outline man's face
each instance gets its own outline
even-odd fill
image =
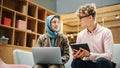
[[[91,15],[80,14],[82,15],[79,16],[80,22],[81,27],[82,27],[86,28],[90,26],[91,22],[90,24],[91,20]]]

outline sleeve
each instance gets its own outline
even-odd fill
[[[67,37],[65,35],[63,38],[63,49],[64,47],[63,51],[64,49],[63,53],[64,53],[62,57],[61,58],[64,63],[66,63],[69,59],[70,58],[69,51],[69,42]]]
[[[42,47],[42,35],[40,35],[37,40],[36,45],[38,47]]]
[[[103,43],[104,41],[103,45],[104,43],[104,48],[105,52],[100,54],[101,53],[92,53],[91,51],[90,55],[89,59],[90,58],[94,59],[95,57],[95,60],[101,57],[103,57],[109,60],[112,60],[113,55],[112,57],[113,53],[113,39],[112,34],[110,30],[107,30],[103,36]]]

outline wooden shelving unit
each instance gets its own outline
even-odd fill
[[[50,10],[46,9],[46,8],[39,5],[30,1],[31,0],[0,0],[0,37],[3,36],[7,37],[8,39],[9,37],[8,44],[8,45],[12,45],[7,48],[12,47],[12,50],[10,54],[12,54],[12,51],[17,48],[13,48],[16,47],[18,48],[16,49],[21,49],[23,48],[27,50],[31,49],[31,47],[34,47],[37,39],[39,36],[40,35],[45,33],[45,18],[49,15],[54,14],[59,15],[54,12]],[[12,55],[11,58],[4,59],[5,55],[1,55],[4,53],[0,54],[0,57],[7,63],[14,63],[13,60],[12,61],[8,59],[14,59]],[[4,18],[9,18],[11,20],[10,25],[10,26],[5,25],[4,22],[5,21]],[[21,23],[25,25],[21,27],[27,27],[23,29],[22,29],[17,25],[19,25],[18,21],[24,21],[24,23]],[[1,48],[5,48],[2,46],[6,46],[7,47],[7,45],[1,45],[0,43],[1,50],[3,51],[0,51],[1,52],[3,52],[4,49]],[[5,51],[6,52],[9,50]]]
[[[42,34],[45,33],[45,19],[48,15],[55,14],[55,13],[47,9],[32,2],[27,0],[0,0],[0,29],[1,27],[0,31],[3,31],[1,32],[0,33],[0,37],[4,35],[9,38],[9,42],[8,44],[14,45],[27,47],[31,47],[33,46],[32,41],[33,40],[37,40],[37,36]],[[25,24],[26,29],[23,30],[18,28],[18,20],[21,20],[26,22],[26,26]],[[4,17],[11,19],[11,25],[9,26],[4,25],[4,19],[2,18],[6,18]],[[9,33],[9,34],[6,33],[10,32]],[[30,42],[32,43],[29,43]]]

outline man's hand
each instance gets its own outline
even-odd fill
[[[90,55],[90,53],[86,50],[82,48],[78,49],[80,50],[73,49],[72,51],[73,53],[73,57],[74,59],[78,58],[89,57]]]
[[[72,50],[72,54],[74,59],[78,58],[77,57],[76,54],[77,56],[78,50],[74,49],[72,49]]]

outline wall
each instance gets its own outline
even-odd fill
[[[109,5],[116,4],[120,3],[120,0],[57,0],[57,4],[56,2],[57,6],[57,11],[56,9],[57,13],[62,14],[74,12],[78,9],[76,8],[79,8],[79,6],[87,3],[95,3],[97,7],[100,7]]]
[[[30,0],[42,6],[46,7],[46,8],[51,10],[55,12],[56,12],[56,0]]]
[[[120,0],[30,0],[32,1],[47,8],[53,11],[58,13],[59,14],[63,14],[75,12],[77,9],[78,7],[79,9],[79,5],[80,6],[87,3],[95,3],[97,7],[100,7],[109,5],[116,4],[120,3]]]

